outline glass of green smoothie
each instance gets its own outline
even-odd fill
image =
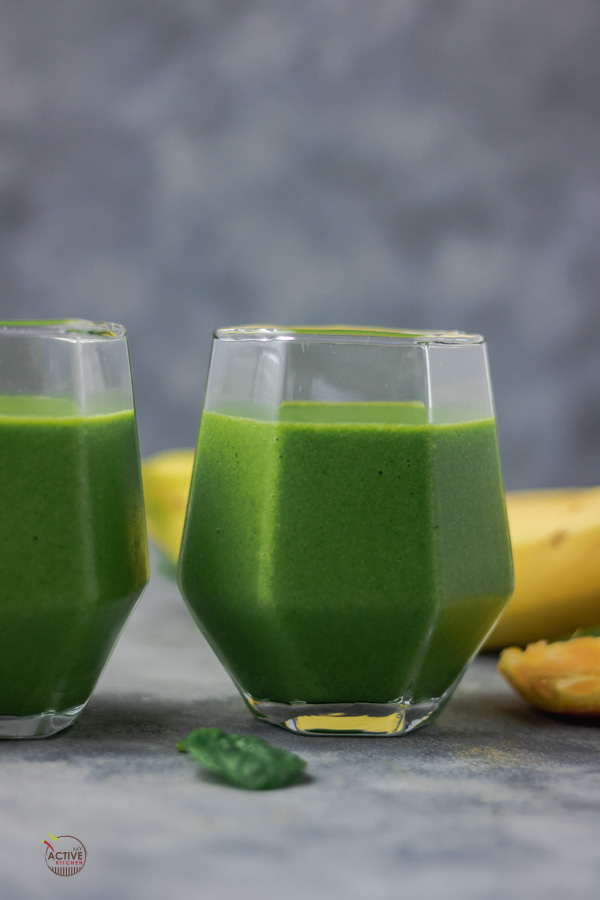
[[[513,584],[512,562],[485,342],[481,336],[454,332],[419,332],[345,327],[297,328],[252,326],[220,329],[215,334],[179,565],[179,586],[194,617],[255,715],[263,720],[305,734],[400,735],[429,722],[444,706],[511,595]]]
[[[0,653],[0,738],[28,738],[49,736],[71,724],[83,710],[131,612],[148,581],[148,561],[138,441],[126,333],[121,325],[72,320],[0,323]]]

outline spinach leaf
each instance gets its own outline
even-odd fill
[[[307,763],[295,754],[273,747],[262,738],[247,736],[231,735],[218,728],[203,727],[192,731],[187,738],[177,744],[177,749],[181,752],[187,752],[203,765],[234,785],[253,790],[264,790],[286,786],[297,780]]]
[[[575,631],[571,636],[571,638],[577,638],[586,636],[595,637],[600,637],[600,626],[596,626],[594,627],[584,628],[580,628]]]
[[[548,644],[565,642],[582,637],[600,637],[600,625],[592,627],[580,628],[569,634],[565,634],[560,637],[546,640]]]

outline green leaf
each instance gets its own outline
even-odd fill
[[[203,727],[192,731],[186,739],[177,743],[177,750],[188,753],[203,765],[234,785],[253,790],[266,790],[285,786],[297,781],[306,765],[305,761],[295,754],[273,747],[262,738],[247,736],[231,735],[218,728]]]
[[[600,626],[596,626],[594,627],[584,628],[580,628],[575,631],[571,636],[571,638],[576,638],[588,636],[591,637],[600,637]]]
[[[563,635],[560,637],[548,640],[548,644],[555,643],[561,643],[582,637],[600,637],[600,625],[598,626],[583,628],[579,628],[575,631],[567,635]]]

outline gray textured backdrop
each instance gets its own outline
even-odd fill
[[[195,441],[213,327],[249,322],[316,323],[334,322],[480,330],[488,337],[508,488],[600,482],[599,240],[600,234],[600,7],[595,0],[368,0],[8,0],[0,0],[0,317],[73,316],[121,321],[129,327],[143,453]]]

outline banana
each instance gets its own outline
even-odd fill
[[[566,489],[507,493],[507,507],[515,570],[515,592],[486,644],[487,649],[496,649],[513,644],[524,645],[536,640],[562,637],[578,628],[600,624],[600,487],[583,489]]]
[[[484,646],[488,649],[497,649],[510,645],[523,645],[541,639],[552,639],[572,633],[575,629],[600,624],[600,487],[507,493],[507,506],[515,569],[515,593]],[[192,448],[162,452],[144,460],[142,466],[148,528],[151,537],[173,563],[177,562],[182,534],[194,456]]]
[[[183,529],[194,458],[193,448],[166,451],[144,459],[142,463],[142,471],[148,531],[150,536],[172,563],[177,564]]]

